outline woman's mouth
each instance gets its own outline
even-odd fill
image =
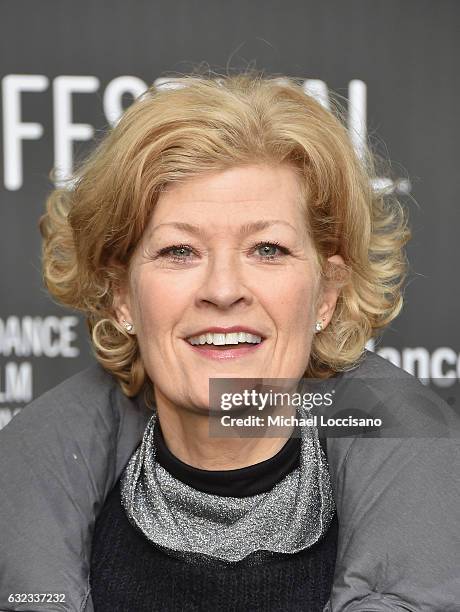
[[[239,330],[232,329],[232,331],[206,331],[187,338],[186,341],[192,350],[198,354],[211,359],[224,360],[238,358],[252,353],[258,349],[263,344],[264,338],[256,333],[252,333],[246,330],[238,329]]]

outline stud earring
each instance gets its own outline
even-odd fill
[[[133,329],[133,324],[129,322],[124,319],[123,318],[122,323],[125,329],[128,333],[131,333]]]
[[[321,321],[317,321],[315,325],[315,332],[317,333],[322,331],[323,329],[323,322],[325,321],[325,317],[323,317]]]

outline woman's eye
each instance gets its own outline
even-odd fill
[[[176,245],[164,248],[159,251],[158,254],[159,257],[168,258],[174,261],[184,261],[191,258],[193,254],[192,248],[186,245]]]
[[[191,254],[192,250],[188,247],[180,246],[178,247],[173,247],[170,251],[172,255],[176,257],[183,258]]]
[[[289,253],[288,249],[285,248],[276,243],[266,242],[255,245],[256,250],[261,259],[272,260],[277,259],[281,256]]]
[[[258,251],[260,255],[264,256],[268,256],[270,257],[275,256],[278,250],[278,247],[272,244],[266,244],[258,247]]]

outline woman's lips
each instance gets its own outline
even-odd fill
[[[228,348],[224,346],[200,345],[192,345],[187,342],[187,345],[198,354],[204,357],[215,360],[224,360],[233,359],[245,356],[255,351],[261,347],[264,341],[257,344],[253,344],[239,345],[234,348]]]

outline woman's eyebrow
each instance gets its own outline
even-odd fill
[[[287,226],[293,230],[297,231],[293,225],[284,220],[260,220],[242,225],[237,231],[239,235],[249,235],[263,230],[276,225],[283,225]],[[167,223],[162,223],[153,228],[151,234],[163,227],[171,227],[193,235],[202,236],[206,235],[206,229],[199,226],[183,222],[171,222]]]

